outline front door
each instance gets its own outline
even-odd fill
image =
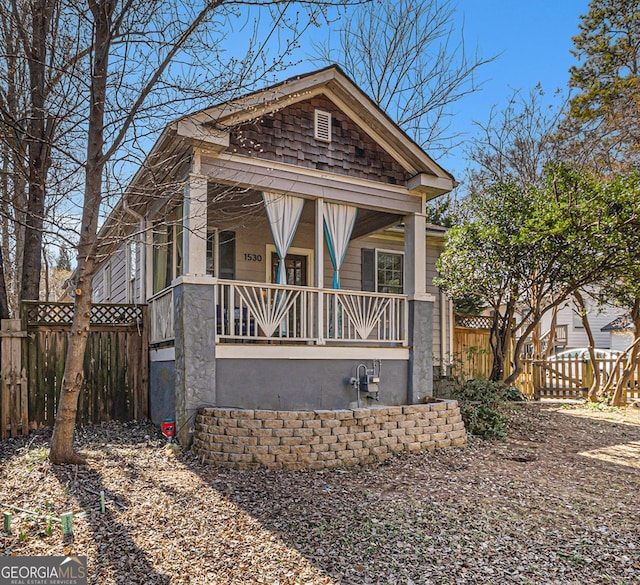
[[[303,255],[288,254],[285,259],[285,265],[288,285],[299,286],[307,286],[307,263],[308,257]],[[279,263],[279,256],[275,253],[271,253],[271,282],[276,283]]]

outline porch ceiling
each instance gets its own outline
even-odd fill
[[[209,223],[212,227],[220,225],[225,226],[233,225],[237,226],[241,225],[245,226],[264,221],[265,215],[261,191],[252,189],[209,183],[208,190],[208,211]],[[399,214],[387,213],[368,209],[358,208],[356,222],[350,239],[353,240],[403,222],[403,216]],[[313,200],[309,200],[304,207],[301,219],[302,223],[315,224],[315,213]]]
[[[353,240],[398,224],[402,222],[404,216],[396,214],[387,213],[364,209],[359,209],[355,225],[350,239]]]

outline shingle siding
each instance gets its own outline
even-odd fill
[[[236,128],[231,131],[229,152],[236,153],[284,163],[392,184],[404,185],[409,177],[405,170],[367,134],[326,97],[319,96],[312,99],[300,102]],[[314,113],[317,108],[332,115],[332,139],[330,143],[314,139]]]

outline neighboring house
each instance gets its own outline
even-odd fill
[[[556,315],[556,351],[588,347],[588,339],[581,318],[572,302],[567,302],[560,307]],[[605,349],[614,349],[611,345],[611,338],[609,333],[603,329],[605,325],[623,314],[624,310],[612,305],[596,303],[585,298],[588,319],[594,339],[596,348]],[[548,312],[541,321],[541,334],[544,339],[548,334],[553,313]]]
[[[348,408],[357,398],[350,381],[361,363],[370,368],[374,360],[382,360],[379,388],[380,403],[391,405],[419,403],[432,394],[433,370],[450,351],[451,306],[431,283],[436,273],[435,262],[443,246],[445,229],[425,224],[425,202],[451,190],[455,181],[377,107],[338,67],[332,66],[170,122],[100,232],[102,261],[94,279],[94,302],[148,302],[150,326],[150,395],[152,416],[156,421],[175,414],[179,428],[184,428],[201,405],[289,410]]]
[[[632,343],[634,338],[634,326],[630,315],[627,313],[615,319],[600,329],[602,333],[610,336],[610,339],[608,347],[613,350],[622,351],[626,351]]]

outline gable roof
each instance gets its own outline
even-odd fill
[[[631,318],[631,315],[627,313],[627,314],[620,316],[614,320],[602,327],[600,331],[620,332],[633,331],[633,322]]]
[[[146,209],[158,185],[177,184],[187,171],[193,145],[219,154],[229,147],[229,130],[245,122],[318,95],[325,95],[401,165],[411,177],[406,184],[408,189],[427,194],[429,198],[451,191],[455,185],[454,177],[442,168],[412,139],[364,92],[335,64],[322,69],[293,77],[271,86],[180,117],[168,123],[134,176],[120,199],[101,227],[98,238],[102,239],[108,233],[122,227],[122,219],[128,214],[139,217]]]
[[[426,174],[443,180],[443,189],[450,190],[454,187],[454,177],[440,166],[410,137],[362,90],[335,64],[319,70],[293,77],[271,86],[182,117],[173,122],[178,135],[188,136],[193,133],[194,138],[213,143],[231,128],[245,122],[319,95],[325,95],[356,123],[375,141],[379,144],[412,175]]]

